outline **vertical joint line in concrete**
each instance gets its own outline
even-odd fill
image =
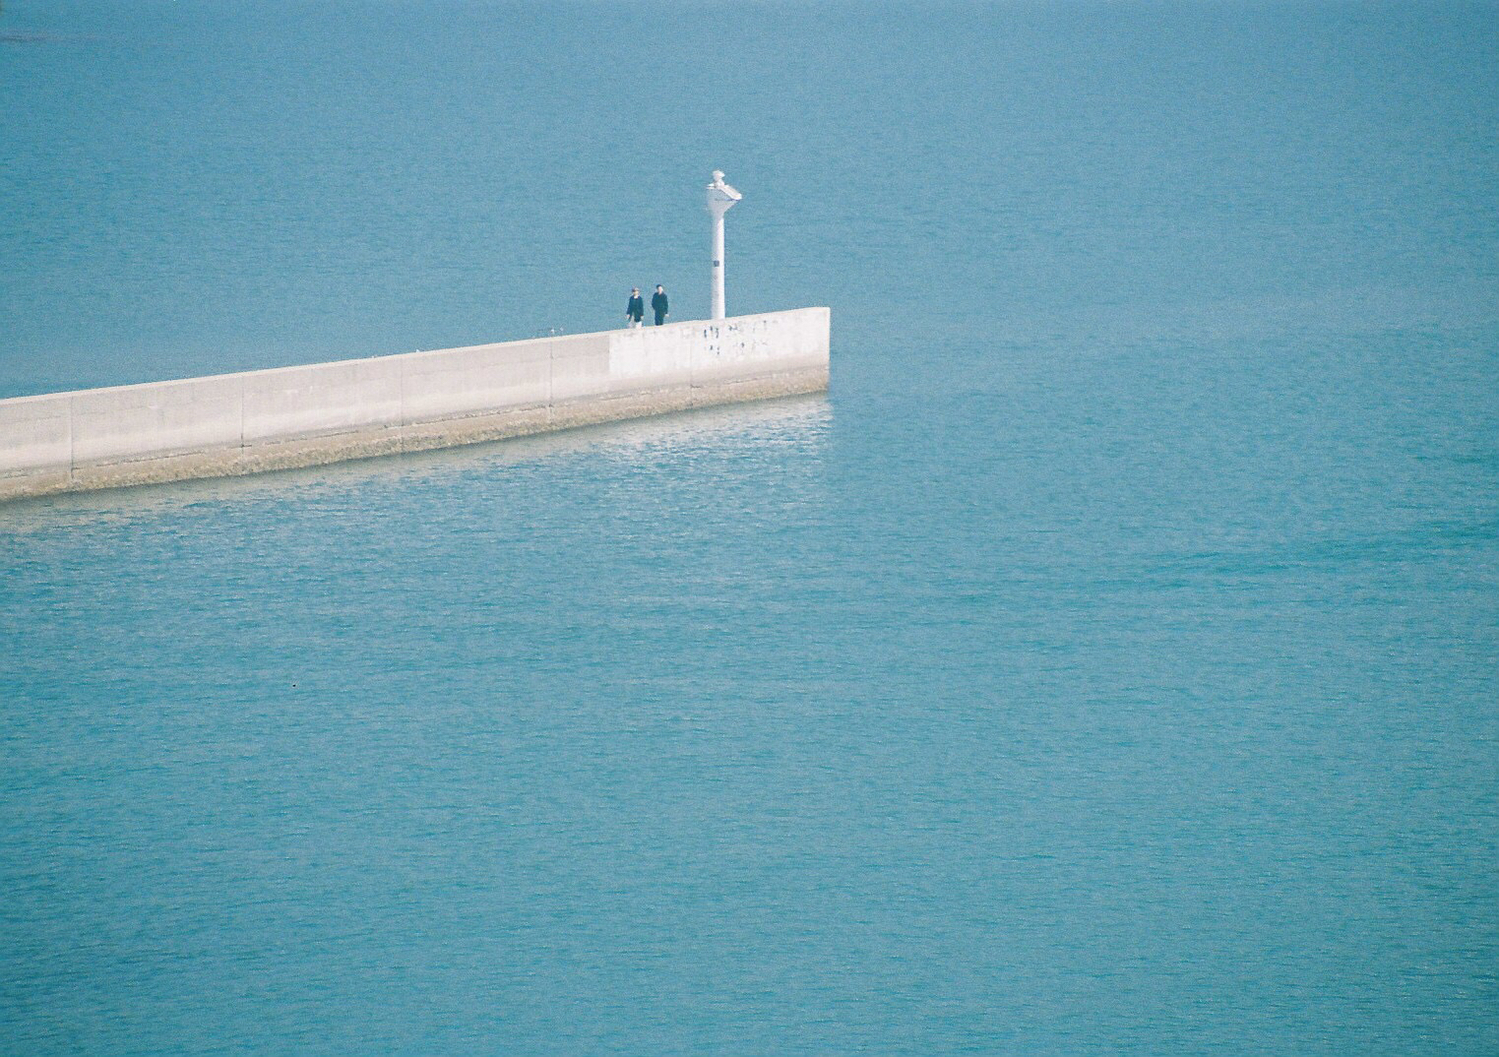
[[[546,346],[548,353],[547,361],[548,367],[546,398],[546,419],[549,426],[554,420],[554,402],[556,343],[555,339],[549,339]]]
[[[68,479],[70,485],[76,482],[76,430],[75,421],[76,415],[75,411],[76,397],[70,397],[68,401],[68,414],[67,421],[69,433],[69,468]]]
[[[398,377],[397,450],[407,451],[409,421],[406,408],[408,371],[409,362],[403,358],[400,362]]]

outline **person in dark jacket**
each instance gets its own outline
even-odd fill
[[[663,286],[658,284],[652,297],[651,304],[654,314],[656,326],[662,326],[669,314],[669,305],[668,298]]]
[[[631,328],[641,327],[644,313],[644,303],[638,288],[632,288],[631,296],[627,304],[626,316],[628,324]]]

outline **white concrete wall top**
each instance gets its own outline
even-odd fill
[[[300,438],[371,432],[518,409],[541,408],[678,388],[684,389],[828,367],[830,312],[822,307],[751,316],[509,342],[0,400],[0,478],[69,471],[82,467],[252,447]]]

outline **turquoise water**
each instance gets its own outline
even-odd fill
[[[550,10],[488,3],[14,3],[0,11],[0,396],[612,326],[630,286],[665,282],[683,319],[706,310],[704,181],[719,166],[747,196],[728,218],[731,311],[830,304],[836,341],[830,394],[423,456],[6,505],[0,520],[0,1053],[1493,1054],[1499,1036],[1499,10],[1467,4],[565,5]]]

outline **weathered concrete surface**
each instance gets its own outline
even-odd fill
[[[102,389],[0,400],[0,499],[194,478],[237,475],[465,444],[718,404],[824,390],[828,382],[831,313],[824,307],[753,316],[503,343]]]

